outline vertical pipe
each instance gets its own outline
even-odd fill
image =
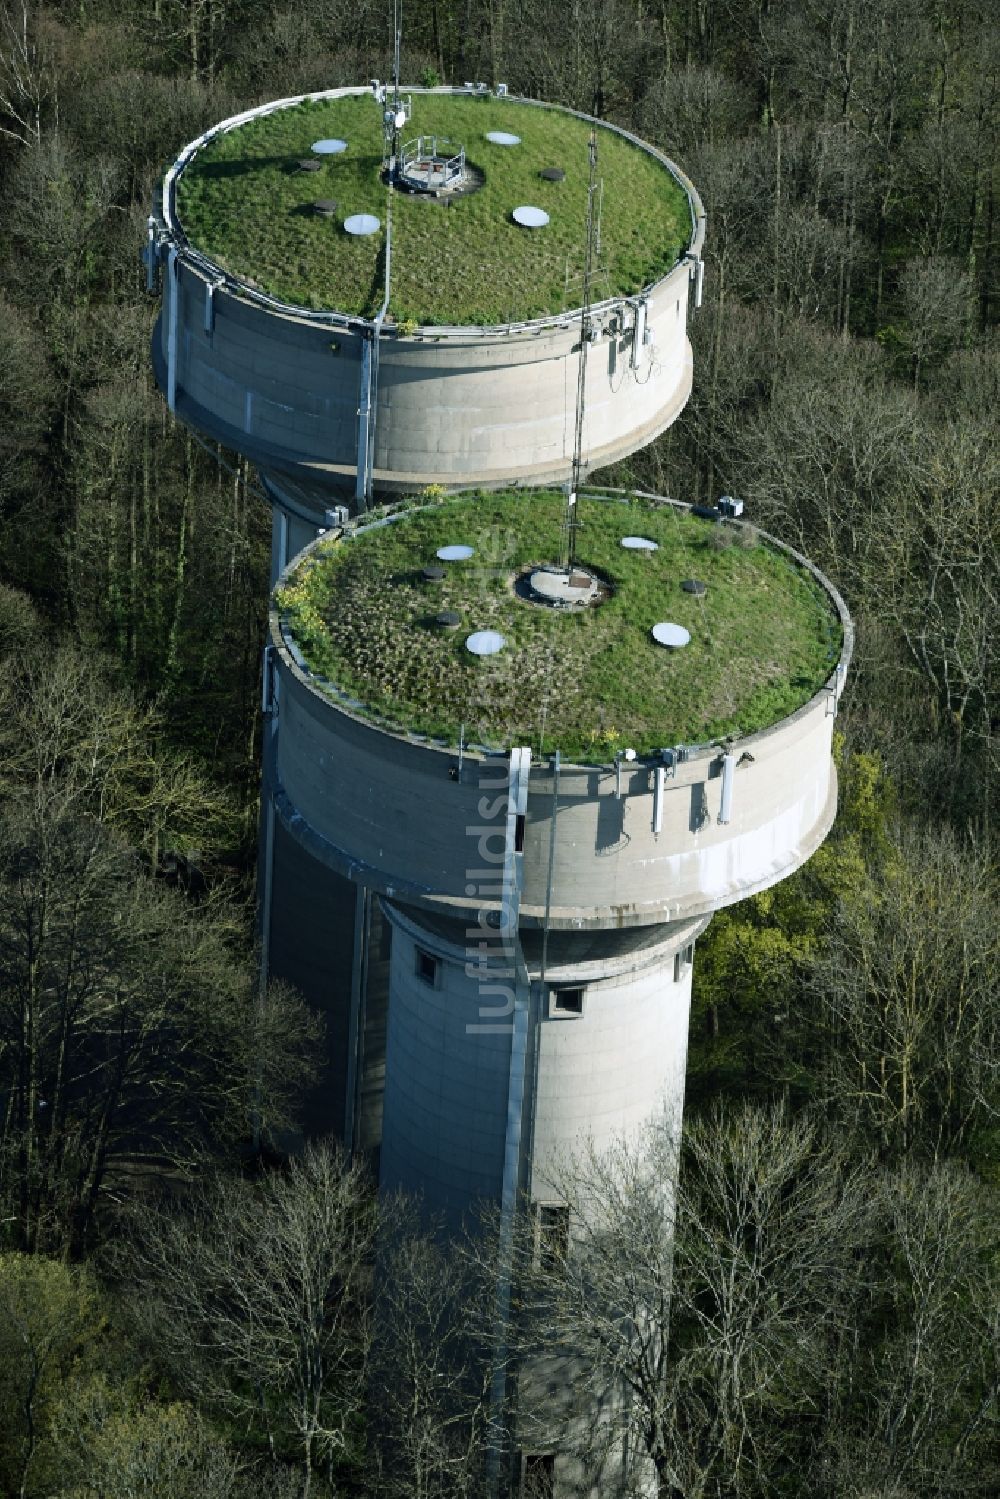
[[[172,246],[168,254],[167,293],[168,300],[167,313],[167,396],[168,408],[173,415],[176,410],[177,370],[178,315],[179,278],[177,267],[177,249]]]
[[[631,356],[631,363],[633,368],[637,368],[641,360],[646,327],[647,309],[645,301],[640,301],[636,308]]]
[[[654,834],[658,834],[662,831],[663,809],[666,775],[665,769],[661,766],[656,768],[654,775],[654,797],[652,830]]]
[[[392,231],[391,194],[387,195],[384,292],[383,301],[371,326],[371,338],[366,340],[363,348],[358,433],[356,483],[355,497],[359,511],[365,510],[372,495],[374,470],[375,433],[379,353],[379,341],[390,298]]]
[[[283,509],[279,511],[278,540],[279,553],[278,558],[278,575],[282,574],[288,563],[288,553],[289,519],[287,513]]]
[[[491,1389],[491,1427],[487,1465],[489,1490],[492,1497],[500,1493],[500,1469],[502,1417],[506,1398],[507,1331],[510,1309],[514,1223],[517,1194],[523,1166],[522,1132],[529,1049],[531,990],[518,928],[523,877],[523,852],[517,848],[519,820],[526,817],[531,749],[518,748],[511,751],[508,773],[508,796],[505,838],[501,927],[514,976],[514,1004],[509,1073],[497,1275],[496,1324],[496,1354]]]
[[[266,1003],[269,981],[275,818],[273,797],[276,751],[277,721],[277,676],[273,669],[273,654],[271,646],[266,646],[263,659],[262,708],[266,716],[262,744],[262,821],[259,869],[259,899],[258,906],[260,958],[259,963],[258,1005],[262,1011]],[[255,1151],[260,1149],[261,1135],[259,1109],[255,1098],[252,1113],[252,1143]]]
[[[156,268],[155,223],[151,214],[147,221],[147,243],[144,255],[146,270],[146,290],[150,293],[155,290]]]
[[[722,784],[720,810],[718,818],[718,824],[728,824],[731,819],[733,796],[733,789],[735,766],[735,756],[731,753],[727,753],[722,760]]]
[[[371,416],[372,380],[372,345],[370,339],[365,338],[362,349],[362,365],[359,397],[355,499],[359,510],[364,510],[368,483],[369,428]]]
[[[553,767],[553,786],[550,819],[550,830],[545,915],[543,930],[540,975],[540,981],[544,985],[546,973],[552,892],[556,843],[560,771],[560,751],[556,749]]]
[[[356,895],[354,943],[345,1100],[344,1145],[349,1153],[353,1151],[356,1131],[359,1083],[361,1074],[360,1059],[361,1039],[364,1031],[363,1020],[364,1001],[367,985],[368,947],[370,921],[371,895],[366,886],[358,885]]]

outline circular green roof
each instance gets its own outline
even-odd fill
[[[565,545],[565,498],[560,493],[517,493],[468,495],[379,516],[313,547],[277,591],[277,606],[309,669],[353,710],[396,729],[421,733],[449,744],[479,743],[495,749],[523,743],[542,755],[558,748],[570,760],[601,763],[626,745],[640,752],[760,731],[805,704],[830,677],[840,653],[842,631],[833,601],[808,570],[746,526],[714,524],[673,505],[581,497],[576,561],[603,581],[601,602],[575,611],[526,601],[522,578],[532,565],[561,562]],[[651,628],[668,620],[690,632],[690,643],[675,651],[656,644]],[[493,630],[505,639],[499,653],[477,659],[465,646],[468,635]],[[471,557],[437,564],[442,547],[473,547]],[[636,535],[656,543],[655,549],[622,546]],[[442,628],[438,615],[458,614],[459,628]],[[693,579],[706,585],[699,594],[683,587]]]
[[[464,150],[477,189],[447,199],[393,190],[390,318],[406,325],[492,325],[557,314],[582,303],[591,123],[560,109],[485,96],[412,92],[413,111],[401,139],[437,136]],[[291,305],[372,317],[383,300],[388,189],[382,179],[382,108],[369,93],[311,100],[259,114],[208,139],[182,167],[176,183],[175,210],[188,241],[229,272]],[[634,140],[602,125],[597,131],[600,222],[600,249],[591,300],[638,292],[667,273],[690,242],[692,225],[688,195],[663,162]],[[343,232],[344,220],[362,213],[379,218],[379,232],[359,240]],[[549,219],[542,229],[525,229],[513,220],[513,210],[524,205],[541,208]],[[313,153],[315,142],[346,141],[344,151]],[[337,204],[333,215],[313,210],[318,201]],[[489,136],[517,135],[518,145],[503,145]],[[553,167],[565,175],[553,182]]]

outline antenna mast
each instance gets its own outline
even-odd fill
[[[397,169],[400,133],[411,112],[409,101],[404,102],[401,97],[400,87],[402,20],[402,0],[393,0],[393,59],[391,83],[379,84],[377,80],[373,80],[374,93],[383,110],[383,168],[390,186],[394,185]]]
[[[589,145],[589,171],[583,289],[580,326],[581,330],[572,475],[567,504],[565,528],[567,537],[566,554],[567,568],[572,569],[576,559],[576,540],[579,523],[577,517],[578,494],[581,474],[585,407],[587,358],[589,346],[591,291],[594,258],[596,173],[598,153],[596,127],[592,127]]]

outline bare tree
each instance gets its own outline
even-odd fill
[[[25,0],[5,0],[0,7],[0,135],[24,144],[41,142],[44,116],[47,105],[56,98],[56,77],[40,36],[40,18],[38,6],[33,9]]]
[[[821,1453],[816,1462],[836,1496],[986,1496],[995,1493],[1000,1477],[997,1437],[1000,1421],[1000,1290],[991,1246],[995,1236],[995,1194],[958,1163],[946,1162],[927,1168],[911,1162],[883,1177],[873,1195],[878,1231],[872,1236],[866,1293],[855,1308],[855,1326],[831,1377]]]
[[[559,1437],[587,1468],[607,1474],[611,1446],[622,1441],[639,1460],[624,1489],[653,1470],[662,1496],[698,1496],[717,1492],[752,1493],[770,1464],[780,1460],[783,1423],[792,1415],[806,1419],[828,1370],[828,1347],[844,1321],[855,1272],[851,1256],[863,1233],[866,1215],[861,1172],[848,1166],[811,1123],[791,1120],[780,1110],[745,1106],[692,1122],[685,1131],[675,1212],[676,1132],[664,1121],[639,1148],[624,1145],[604,1154],[589,1151],[553,1175],[555,1187],[569,1208],[569,1244],[565,1256],[541,1256],[530,1230],[523,1237],[519,1269],[524,1298],[521,1357],[572,1384]]]
[[[476,1499],[485,1489],[485,1463],[489,1434],[492,1365],[490,1339],[495,1302],[492,1278],[483,1274],[484,1259],[417,1231],[411,1215],[397,1205],[390,1206],[385,1245],[380,1255],[375,1305],[369,1429],[373,1434],[377,1494],[393,1499]]]
[[[995,915],[996,889],[990,854],[945,832],[916,832],[904,826],[883,861],[879,878],[841,901],[825,951],[817,959],[806,982],[812,999],[797,1018],[802,1056],[811,1056],[819,1094],[845,1124],[892,1156],[913,1152],[939,1158],[967,1148],[983,1131],[994,1128],[1000,1106],[1000,1011],[995,990],[1000,951]]]
[[[178,1383],[211,1409],[223,1411],[273,1442],[295,1440],[300,1454],[303,1499],[308,1499],[317,1468],[349,1460],[359,1443],[370,1332],[369,1283],[376,1228],[376,1209],[363,1173],[334,1148],[317,1144],[253,1186],[244,1181],[222,1179],[206,1188],[186,1212],[169,1207],[139,1222],[121,1266],[133,1281],[154,1346]]]

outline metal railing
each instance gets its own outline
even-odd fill
[[[421,135],[404,144],[401,149],[401,175],[416,184],[430,189],[447,187],[463,176],[465,165],[465,150],[462,146],[456,153],[448,155],[445,148],[450,148],[451,144],[446,138]]]

